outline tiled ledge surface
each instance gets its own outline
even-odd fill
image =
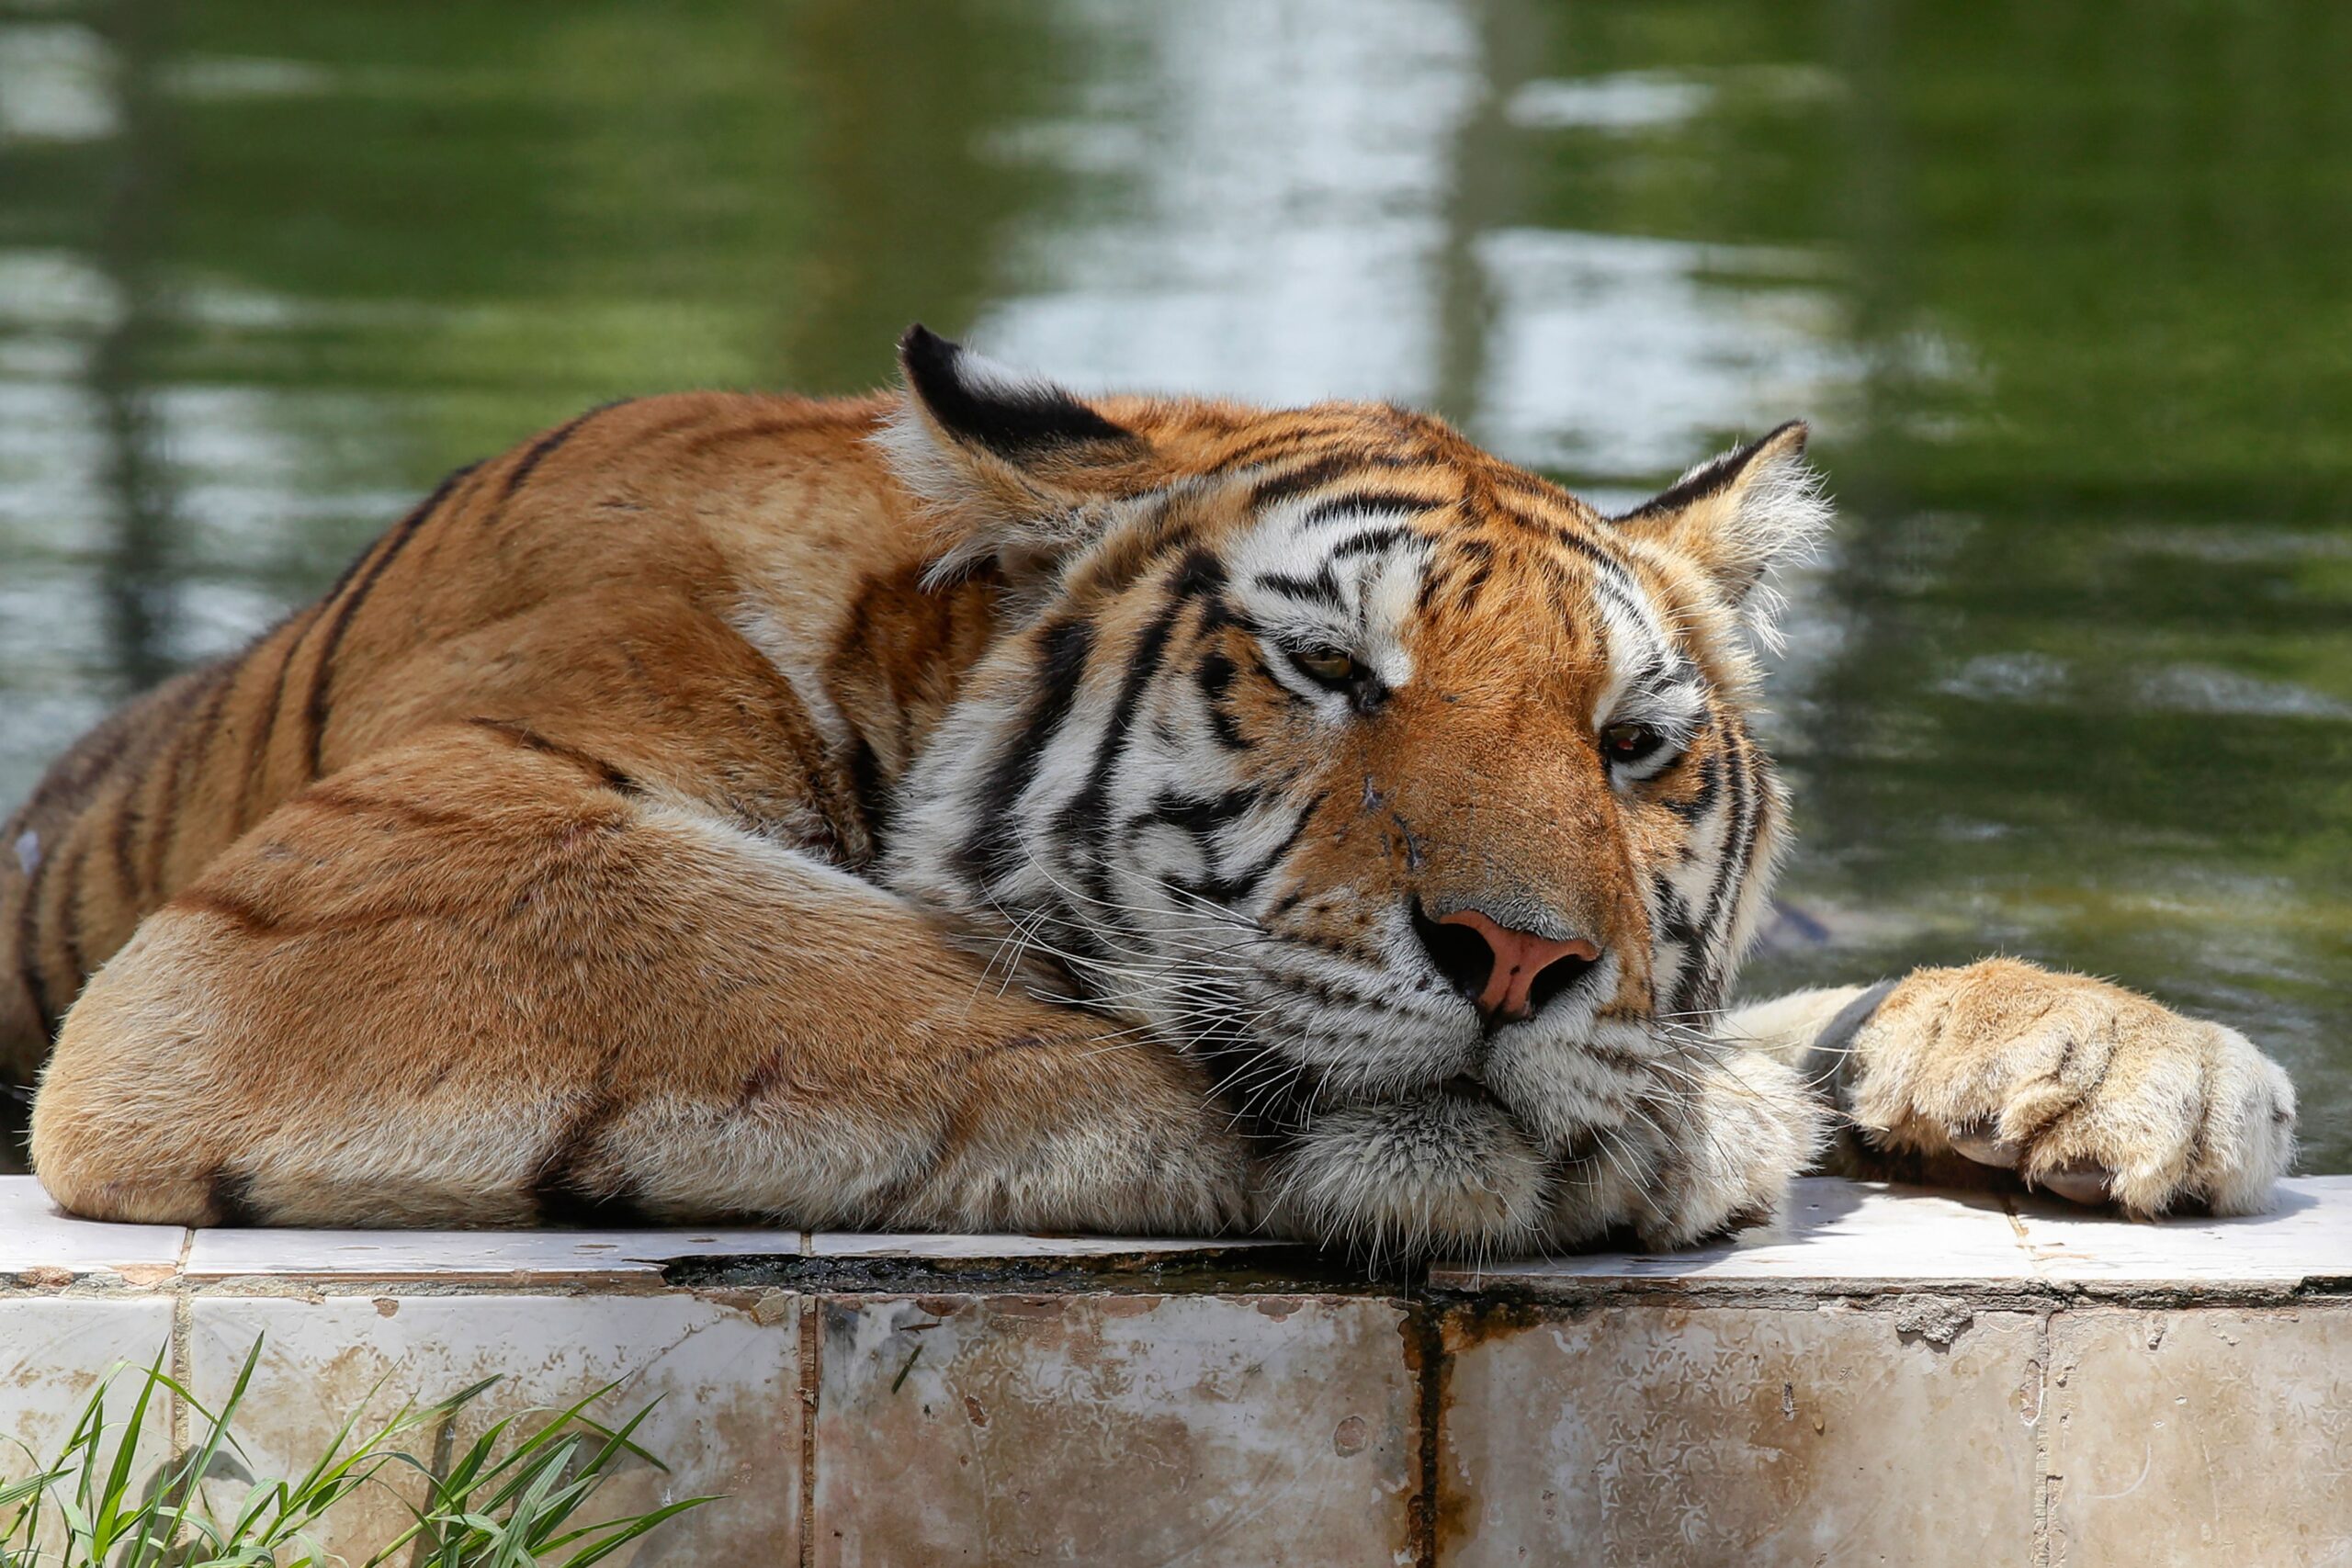
[[[30,1180],[0,1179],[0,1432],[52,1450],[89,1384],[113,1362],[166,1356],[200,1397],[221,1393],[257,1334],[266,1352],[243,1432],[256,1462],[307,1461],[356,1401],[432,1397],[503,1373],[481,1420],[626,1379],[623,1404],[662,1399],[642,1437],[673,1468],[629,1475],[616,1506],[695,1491],[729,1495],[650,1538],[639,1562],[866,1564],[950,1562],[1278,1563],[2225,1563],[2234,1568],[2352,1560],[2352,1177],[2292,1181],[2272,1216],[2135,1225],[2056,1206],[1820,1180],[1803,1183],[1783,1225],[1713,1249],[1432,1270],[1410,1290],[1366,1284],[1244,1243],[1106,1238],[858,1235],[763,1230],[494,1233],[201,1232],[88,1224],[57,1216]],[[160,1415],[150,1438],[159,1456],[174,1438]]]

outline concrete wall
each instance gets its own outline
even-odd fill
[[[664,1396],[641,1438],[673,1468],[628,1475],[616,1505],[708,1490],[730,1495],[648,1540],[639,1563],[1511,1564],[1516,1563],[2290,1564],[2352,1562],[2352,1178],[2290,1182],[2278,1213],[2257,1220],[2134,1225],[2026,1203],[1811,1180],[1783,1226],[1724,1247],[1662,1257],[1600,1256],[1376,1283],[1282,1247],[1085,1238],[861,1236],[766,1231],[388,1234],[215,1231],[85,1225],[55,1215],[29,1181],[0,1181],[0,1432],[53,1448],[89,1382],[113,1361],[167,1357],[201,1398],[220,1393],[258,1333],[266,1357],[241,1432],[257,1462],[306,1461],[372,1388],[379,1406],[506,1374],[476,1419],[574,1396],[619,1377],[628,1406]],[[185,1436],[161,1413],[155,1452]]]

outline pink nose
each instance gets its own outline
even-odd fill
[[[1581,939],[1554,940],[1506,928],[1476,910],[1464,909],[1439,918],[1438,926],[1460,926],[1476,934],[1490,951],[1492,962],[1474,1003],[1490,1024],[1518,1021],[1531,1014],[1531,994],[1539,976],[1556,964],[1574,960],[1577,973],[1599,960],[1601,952],[1594,942]]]

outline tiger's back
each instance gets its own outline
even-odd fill
[[[822,688],[825,645],[839,638],[863,583],[869,614],[895,581],[912,604],[913,536],[899,496],[865,445],[889,403],[695,392],[649,398],[590,412],[494,458],[456,471],[361,554],[327,592],[232,658],[187,672],[122,707],[62,755],[0,833],[0,1082],[30,1080],[82,985],[138,928],[253,825],[338,768],[435,722],[496,717],[512,706],[567,710],[571,724],[659,774],[716,764],[748,811],[775,813],[854,861],[871,851],[853,779],[831,751],[846,723]],[[672,707],[694,690],[729,700],[695,721],[695,759],[642,756],[657,726],[631,743],[632,711]],[[777,680],[777,664],[804,666],[799,682]],[[970,618],[968,595],[945,618]]]

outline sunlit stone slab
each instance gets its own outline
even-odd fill
[[[802,1413],[799,1391],[799,1314],[760,1312],[752,1302],[675,1293],[592,1296],[525,1295],[267,1297],[203,1296],[195,1300],[189,1348],[195,1393],[209,1405],[225,1396],[256,1337],[263,1353],[235,1428],[256,1474],[299,1473],[322,1451],[354,1407],[380,1420],[408,1399],[429,1404],[491,1376],[503,1381],[460,1415],[447,1440],[458,1452],[492,1421],[540,1406],[566,1407],[610,1382],[623,1384],[590,1411],[609,1425],[660,1400],[633,1440],[669,1466],[668,1473],[633,1462],[592,1500],[599,1517],[640,1512],[678,1497],[725,1493],[727,1497],[666,1523],[645,1543],[662,1562],[759,1564],[797,1562]],[[402,1500],[418,1496],[413,1482],[393,1471],[336,1509],[322,1543],[360,1562],[408,1522]],[[411,1434],[407,1450],[429,1461],[440,1438],[430,1429]]]
[[[1363,1297],[1061,1294],[833,1297],[823,1303],[812,1560],[830,1568],[885,1568],[906,1563],[1062,1562],[1106,1565],[1183,1562],[1275,1565],[1386,1564],[1408,1551],[1408,1503],[1418,1478],[1417,1413],[1398,1303]]]
[[[1903,1313],[1894,1300],[1883,1306],[1716,1307],[1626,1302],[1604,1312],[1546,1317],[1542,1306],[1497,1314],[1467,1303],[1449,1314],[1442,1392],[1436,1560],[1455,1568],[1533,1562],[1791,1564],[1885,1562],[1962,1568],[2034,1561],[2035,1419],[2041,1397],[2037,1320],[2022,1313]]]
[[[57,1209],[32,1177],[0,1177],[0,1285],[59,1284],[93,1275],[117,1275],[134,1284],[169,1276],[186,1239],[186,1232],[175,1226],[100,1224],[71,1218]]]
[[[695,1228],[635,1231],[350,1231],[242,1228],[200,1231],[189,1250],[185,1272],[195,1279],[259,1276],[379,1279],[492,1276],[550,1278],[609,1275],[657,1277],[664,1261],[682,1258],[797,1256],[802,1251],[802,1233],[789,1230]]]
[[[2050,1562],[2083,1568],[2157,1563],[2313,1564],[2352,1561],[2352,1304],[2333,1299],[2287,1308],[2163,1310],[2090,1308],[2056,1314],[2052,1329],[2050,1413]]]
[[[2018,1204],[2021,1242],[2039,1277],[2056,1281],[2165,1286],[2189,1291],[2242,1283],[2276,1286],[2314,1280],[2352,1280],[2352,1176],[2294,1179],[2279,1185],[2276,1209],[2267,1214],[2222,1219],[2179,1217],[2136,1224],[2041,1198]]]
[[[1450,1289],[1472,1290],[1490,1285],[1539,1293],[1549,1286],[1579,1291],[1613,1281],[1657,1281],[1733,1285],[1816,1284],[1860,1290],[1944,1284],[1956,1288],[2032,1279],[2032,1266],[1997,1195],[1952,1194],[1823,1178],[1797,1181],[1785,1214],[1770,1226],[1751,1229],[1721,1245],[1655,1254],[1611,1253],[1434,1269],[1430,1282]]]
[[[2222,1220],[2184,1216],[2145,1224],[2042,1196],[1940,1192],[1826,1178],[1800,1179],[1782,1220],[1712,1247],[1655,1254],[1615,1253],[1432,1269],[1432,1282],[1450,1289],[1506,1288],[1518,1292],[1583,1292],[1614,1283],[1644,1282],[1692,1289],[1789,1286],[1860,1294],[1877,1290],[2118,1287],[2192,1292],[2241,1284],[2272,1286],[2352,1276],[2352,1176],[2292,1179],[2279,1185],[2278,1208],[2269,1214]]]
[[[1208,1238],[1001,1234],[978,1235],[832,1232],[821,1230],[811,1235],[809,1252],[813,1257],[842,1258],[974,1259],[1043,1259],[1164,1255],[1276,1245],[1249,1237]]]

